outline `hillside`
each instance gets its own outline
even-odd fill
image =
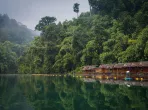
[[[33,30],[26,28],[28,27],[22,24],[23,23],[18,22],[14,19],[10,19],[7,14],[1,15],[0,13],[0,42],[10,41],[11,42],[19,44],[22,44],[30,42],[32,39],[33,41],[33,37],[39,35],[34,31]]]
[[[47,16],[42,18],[36,26],[36,30],[42,30],[41,37],[36,37],[29,48],[24,55],[20,57],[19,61],[19,65],[18,72],[21,73],[65,73],[73,71],[80,71],[82,66],[87,65],[96,65],[110,63],[135,62],[140,61],[144,61],[148,60],[148,0],[126,0],[128,1],[122,0],[89,0],[90,8],[90,12],[81,13],[78,18],[73,18],[73,20],[67,21],[67,20],[62,23],[55,24],[56,18]]]
[[[39,34],[32,30],[27,28],[26,26],[21,23],[16,21],[15,19],[10,19],[5,13],[4,15],[0,15],[0,74],[11,73],[19,73],[17,72],[18,68],[18,58],[22,55],[23,55],[25,50],[26,50],[29,45],[29,43],[35,38],[33,37]]]

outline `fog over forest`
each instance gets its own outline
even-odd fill
[[[87,0],[52,0],[0,0],[0,13],[3,14],[8,14],[10,18],[16,19],[18,22],[22,22],[24,24],[29,28],[34,30],[35,27],[39,20],[44,16],[53,16],[57,18],[57,21],[61,21],[62,22],[66,20],[66,19],[69,20],[77,16],[75,14],[73,11],[73,4],[77,2],[80,4],[81,4],[80,11],[80,13],[89,11],[89,5]]]

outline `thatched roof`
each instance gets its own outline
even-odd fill
[[[100,68],[107,68],[107,64],[103,64],[98,67]]]
[[[119,68],[133,67],[148,67],[148,61],[143,61],[145,62],[136,62],[126,63],[122,63],[114,64],[115,65],[112,67],[113,63],[112,65],[110,65],[112,68]]]
[[[131,62],[131,67],[139,67],[140,66],[140,62],[133,62],[132,64]]]
[[[109,68],[111,69],[114,68],[115,64],[109,64],[108,67]]]
[[[115,64],[114,67],[115,68],[123,68],[124,64],[122,63],[117,63],[119,64]]]
[[[107,69],[108,68],[109,69],[110,67],[110,69],[114,67],[114,64],[102,64],[104,65],[100,65],[99,68],[103,68]]]
[[[87,66],[83,66],[83,69],[81,69],[85,71],[88,70],[92,70],[96,68],[96,65],[89,65]]]
[[[143,61],[145,62],[138,62],[126,63],[125,62],[124,67],[148,67],[148,61]]]
[[[111,64],[103,64],[98,67],[101,69],[107,69],[118,68],[122,68],[135,67],[148,67],[148,61],[144,61],[142,62],[137,62],[125,63]],[[90,65],[88,66],[84,66],[82,70],[92,70],[97,68],[97,66],[95,65]]]
[[[140,62],[140,66],[144,67],[148,67],[148,61],[143,61],[145,62]]]
[[[140,66],[140,62],[133,62],[129,63],[125,63],[123,67],[125,68],[128,67],[139,67]]]
[[[122,66],[125,67],[131,67],[131,63],[126,63]]]

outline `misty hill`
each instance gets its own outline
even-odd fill
[[[28,27],[22,24],[23,23],[18,22],[14,19],[10,19],[7,14],[1,15],[0,13],[0,42],[10,41],[11,42],[19,44],[23,44],[28,42],[32,40],[33,40],[34,35],[35,36],[38,36],[39,34],[39,33],[27,28]]]

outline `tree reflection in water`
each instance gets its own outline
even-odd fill
[[[60,77],[28,76],[20,76],[10,77],[2,76],[4,77],[0,77],[0,110],[124,110],[139,109],[144,110],[148,109],[148,88],[140,87],[136,87],[134,86],[130,87],[118,85],[113,85],[101,84],[98,82],[91,83],[87,83],[83,82],[80,78],[64,77]]]

